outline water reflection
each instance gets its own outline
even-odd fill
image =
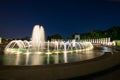
[[[16,58],[15,62],[16,60],[15,64],[18,65],[19,65],[20,58],[20,54],[16,54]]]
[[[82,61],[90,59],[97,57],[98,57],[104,54],[104,52],[108,52],[111,51],[111,50],[105,47],[106,48],[104,48],[101,50],[96,50],[98,49],[88,51],[78,52],[67,53],[67,52],[62,53],[48,54],[37,54],[29,53],[29,52],[26,54],[18,54],[20,53],[16,54],[6,54],[2,56],[0,56],[0,65],[36,65],[51,64],[55,64],[64,63],[68,63],[78,61]]]
[[[68,62],[67,57],[68,59],[67,54],[67,52],[65,50],[64,55],[64,63],[67,63]]]
[[[58,64],[59,62],[59,54],[57,53],[54,57],[55,64]]]
[[[27,53],[26,56],[26,60],[25,64],[28,65],[29,61],[29,55],[31,54]]]

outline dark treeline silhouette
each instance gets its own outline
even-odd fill
[[[47,36],[47,39],[45,39],[51,41],[53,39],[63,39],[63,37],[59,34],[53,34],[55,35]]]
[[[79,34],[80,35],[80,39],[97,39],[97,38],[106,38],[106,37],[110,37],[111,38],[111,42],[112,40],[120,40],[120,26],[114,26],[104,31],[101,30],[93,30],[94,31],[88,32],[89,33]],[[76,34],[74,34],[68,37],[68,39],[73,39],[74,38],[74,35],[76,35]],[[77,33],[78,34],[78,33]]]

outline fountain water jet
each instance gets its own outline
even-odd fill
[[[44,28],[42,26],[36,25],[35,25],[33,29],[32,36],[32,50],[34,51],[38,51],[38,52],[44,49],[44,46],[45,42],[44,44],[45,40],[45,35]]]
[[[6,55],[8,53],[22,53],[26,54],[26,52],[29,52],[38,53],[36,54],[41,53],[39,54],[44,53],[48,53],[46,54],[55,53],[63,53],[64,51],[68,53],[68,52],[75,51],[82,51],[89,50],[93,49],[93,45],[89,42],[78,42],[77,40],[77,42],[74,40],[62,41],[64,40],[59,40],[45,41],[45,32],[43,27],[38,25],[35,25],[32,32],[32,37],[31,41],[14,40],[12,41],[6,46],[5,51]]]

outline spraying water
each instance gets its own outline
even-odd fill
[[[93,49],[93,44],[92,46],[91,42],[77,42],[74,40],[67,40],[69,41],[59,40],[45,41],[45,32],[43,27],[38,25],[36,25],[33,27],[32,36],[32,40],[30,41],[14,40],[9,43],[5,48],[5,50],[4,50],[6,54],[9,53],[23,53],[28,52],[43,53],[41,52],[45,53],[48,52],[46,53],[55,52],[62,52],[66,51],[67,52],[75,50],[78,51],[90,50]]]
[[[44,28],[42,27],[43,26],[35,25],[33,29],[32,36],[32,50],[35,51],[39,51],[44,49],[45,35]]]

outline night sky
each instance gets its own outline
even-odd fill
[[[65,37],[72,35],[74,33],[85,33],[94,30],[105,30],[113,26],[120,26],[120,0],[0,0],[0,36],[4,38],[21,38],[27,36],[31,36],[34,25],[38,24],[43,26],[45,30],[46,36],[51,35],[58,33]]]

